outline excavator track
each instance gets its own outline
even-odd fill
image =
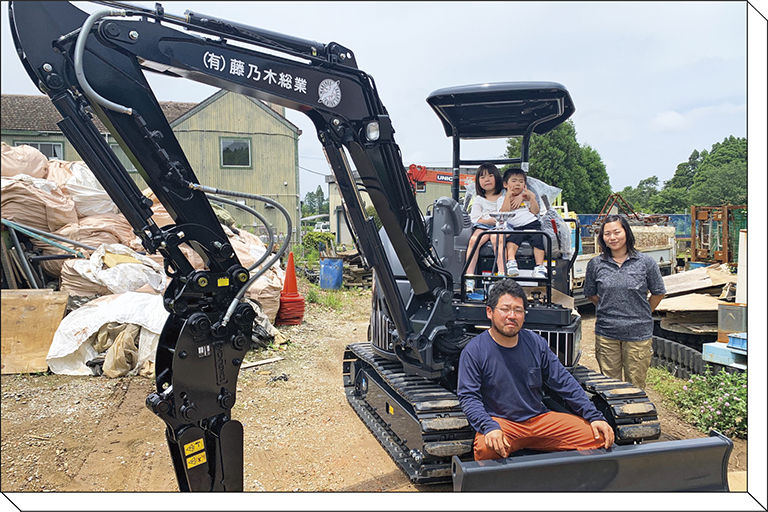
[[[414,483],[423,484],[447,483],[451,478],[451,456],[456,455],[465,460],[471,460],[474,433],[461,409],[457,396],[438,384],[422,377],[406,374],[399,362],[383,358],[375,354],[369,342],[347,345],[344,357],[344,378],[345,392],[349,403],[389,454]],[[660,438],[660,428],[656,408],[644,392],[628,383],[607,377],[578,364],[571,372],[615,430],[617,445],[633,444]]]
[[[579,383],[590,395],[594,404],[604,415],[616,432],[616,445],[634,444],[649,440],[659,439],[661,429],[656,408],[643,390],[623,381],[607,377],[581,365],[577,365],[569,370]]]
[[[406,375],[401,364],[375,355],[369,342],[348,345],[344,357],[344,378],[345,390],[349,403],[389,454],[414,483],[423,484],[447,483],[451,481],[451,457],[455,455],[471,460],[474,433],[461,409],[457,396],[433,381],[418,376]]]

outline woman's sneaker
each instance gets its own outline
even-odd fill
[[[510,260],[508,261],[507,261],[505,266],[506,270],[506,275],[512,277],[517,276],[519,275],[519,271],[517,262],[514,260]]]
[[[538,266],[535,266],[532,273],[532,277],[537,278],[546,278],[547,276],[547,269],[545,266],[541,265],[536,265]]]

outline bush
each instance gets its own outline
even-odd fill
[[[303,237],[302,244],[297,246],[294,250],[294,255],[297,263],[306,265],[311,268],[317,267],[319,260],[321,243],[325,246],[327,250],[335,239],[335,234],[328,232],[318,232],[313,231],[306,233]]]
[[[703,431],[717,430],[729,436],[747,439],[747,371],[730,374],[723,370],[715,373],[708,369],[704,375],[695,375],[686,381],[676,379],[662,370],[657,370],[649,381],[657,391],[670,400],[678,408],[685,419]]]

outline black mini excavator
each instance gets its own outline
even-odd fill
[[[484,464],[471,461],[472,432],[455,395],[457,357],[470,338],[488,326],[483,303],[467,295],[464,274],[470,224],[459,202],[459,166],[482,163],[460,159],[460,139],[522,136],[522,158],[489,161],[527,167],[530,135],[546,133],[567,119],[575,108],[565,87],[551,82],[511,82],[440,89],[427,98],[454,144],[452,196],[438,199],[427,218],[420,212],[403,165],[392,122],[379,97],[372,77],[359,69],[353,51],[337,43],[319,43],[189,11],[182,16],[120,2],[103,1],[90,15],[67,2],[9,2],[12,38],[27,74],[62,114],[59,126],[131,225],[147,251],[162,253],[170,280],[163,302],[170,314],[159,341],[156,357],[156,391],[147,398],[147,406],[162,419],[179,487],[183,491],[243,491],[243,426],[231,416],[240,364],[249,345],[255,312],[242,298],[247,288],[287,248],[247,269],[241,265],[211,207],[208,197],[239,196],[268,202],[288,215],[281,205],[262,196],[226,191],[199,183],[144,76],[145,71],[197,81],[300,111],[312,120],[341,193],[347,222],[365,264],[376,271],[369,341],[348,346],[344,360],[344,384],[350,404],[401,468],[417,483],[453,482],[456,490],[558,490],[727,490],[726,468],[732,442],[721,435],[686,441],[657,441],[660,431],[655,408],[643,391],[579,366],[580,318],[575,310],[552,302],[553,288],[567,295],[572,257],[553,254],[549,236],[548,278],[527,276],[524,248],[519,253],[522,280],[546,292],[532,299],[525,326],[543,335],[615,429],[618,445],[608,450],[520,455]],[[174,220],[174,225],[160,227],[153,221],[151,206],[93,123],[93,115],[102,121]],[[359,189],[366,191],[383,225],[379,233],[363,207]],[[194,268],[179,248],[185,243],[203,258],[204,268]],[[565,406],[543,392],[548,407],[563,410]],[[480,252],[480,270],[491,257]]]

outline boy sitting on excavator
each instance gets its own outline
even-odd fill
[[[500,208],[500,212],[511,212],[507,218],[505,228],[517,231],[532,230],[540,231],[542,227],[537,216],[541,210],[534,192],[527,187],[527,175],[521,168],[510,168],[503,174],[503,184],[507,192]],[[527,241],[532,247],[536,266],[533,268],[532,278],[546,278],[547,270],[543,263],[545,254],[543,239],[541,234],[515,233],[505,235],[496,235],[492,241],[499,257],[498,259],[499,273],[512,277],[519,275],[518,265],[515,258],[519,247],[522,243]],[[502,257],[506,244],[506,264]]]

